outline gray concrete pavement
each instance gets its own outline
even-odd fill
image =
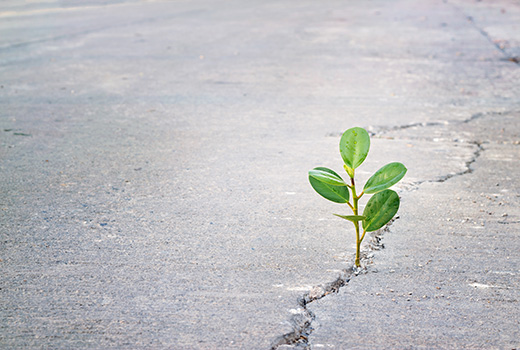
[[[250,349],[287,348],[518,348],[519,257],[518,162],[520,73],[518,63],[520,7],[515,1],[362,1],[207,1],[29,2],[4,1],[0,6],[0,267],[0,348]],[[307,182],[307,170],[320,165],[342,170],[337,146],[341,132],[352,126],[362,126],[374,133],[371,153],[358,174],[363,178],[391,159],[405,163],[410,170],[398,190],[403,200],[399,217],[382,236],[385,247],[366,260],[367,269],[339,290],[302,307],[297,300],[346,274],[355,251],[348,224],[330,215],[343,209],[318,197]]]
[[[315,314],[314,327],[311,338],[314,348],[332,346],[336,348],[357,349],[430,348],[513,349],[518,347],[520,335],[518,307],[519,293],[518,223],[520,198],[517,185],[520,156],[518,146],[518,113],[483,115],[476,120],[463,124],[423,128],[440,136],[439,144],[445,142],[455,145],[473,140],[481,144],[466,172],[418,184],[414,189],[402,193],[403,206],[399,218],[384,235],[385,250],[373,253],[367,273],[352,278],[347,286],[334,294],[309,304],[308,308]],[[417,135],[423,133],[412,128],[394,133],[396,139],[405,139],[415,146]],[[474,138],[464,141],[452,141],[464,134]],[[506,128],[504,132],[496,131],[497,126]]]

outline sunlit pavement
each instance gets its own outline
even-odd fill
[[[519,346],[520,190],[518,184],[520,128],[520,6],[515,1],[195,1],[46,1],[2,1],[0,13],[0,349],[248,349],[291,348],[378,349],[429,348],[513,349]],[[307,170],[324,165],[345,176],[337,146],[342,132],[355,125],[368,129],[372,138],[370,155],[357,172],[361,183],[382,165],[395,160],[407,165],[408,175],[394,188],[402,198],[397,220],[379,234],[384,250],[365,250],[364,269],[356,275],[350,272],[356,247],[351,224],[331,214],[348,214],[348,207],[319,198],[307,181]],[[335,291],[330,284],[340,279],[342,287]]]

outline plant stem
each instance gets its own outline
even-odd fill
[[[367,231],[365,230],[364,230],[362,235],[360,239],[362,242],[364,238]]]
[[[356,267],[360,267],[360,249],[361,243],[359,225],[359,221],[355,221],[354,224],[356,232],[356,254],[355,263]],[[360,196],[358,197],[356,194],[355,182],[353,177],[351,177],[351,187],[353,199],[353,207],[352,209],[354,213],[354,215],[358,215],[358,203]]]

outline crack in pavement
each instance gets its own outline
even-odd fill
[[[508,54],[505,50],[499,43],[492,39],[488,32],[478,26],[472,16],[471,16],[464,14],[464,15],[470,24],[487,40],[499,51],[507,58],[510,58]]]
[[[515,56],[511,56],[501,44],[500,41],[499,41],[492,39],[488,32],[478,26],[474,20],[472,16],[465,15],[469,23],[477,30],[499,51],[504,55],[504,60],[512,62],[516,64],[520,64],[520,58]]]
[[[470,141],[466,143],[472,144],[476,146],[476,150],[474,151],[473,155],[470,160],[466,161],[465,164],[466,169],[462,171],[445,175],[433,180],[429,180],[419,181],[411,184],[417,188],[418,190],[418,186],[424,183],[432,183],[437,182],[441,183],[446,181],[454,177],[465,175],[473,172],[471,165],[476,162],[479,157],[480,157],[481,153],[484,149],[481,142],[476,141]]]
[[[314,313],[307,308],[307,305],[328,295],[334,293],[338,293],[340,289],[348,284],[352,278],[360,274],[365,274],[369,271],[368,267],[373,264],[373,259],[374,255],[372,252],[380,250],[384,248],[384,244],[381,243],[383,234],[388,231],[391,225],[398,217],[396,217],[382,229],[372,232],[370,242],[368,245],[368,249],[364,249],[361,253],[360,259],[363,267],[359,268],[352,265],[342,271],[336,280],[325,284],[321,284],[313,287],[310,292],[306,293],[297,300],[300,308],[299,312],[292,317],[290,321],[293,327],[293,331],[277,338],[272,342],[271,350],[275,350],[284,345],[290,345],[297,349],[310,349],[309,338],[314,329],[312,324],[315,319]]]
[[[497,112],[480,112],[472,114],[469,118],[461,120],[431,121],[433,122],[417,122],[390,127],[385,127],[381,126],[377,127],[368,127],[370,135],[377,137],[387,133],[393,131],[403,130],[415,127],[423,127],[444,126],[460,124],[466,124],[486,116],[498,113],[501,115],[505,113]],[[331,133],[326,136],[332,136],[335,134]]]
[[[473,17],[467,14],[459,7],[452,3],[450,3],[451,6],[464,17],[465,17],[470,24],[475,29],[490,43],[504,56],[503,60],[515,63],[515,64],[520,65],[520,57],[510,55],[507,51],[505,47],[502,46],[502,41],[498,40],[494,40],[489,33],[482,28],[478,26]],[[449,3],[445,0],[443,1],[446,3]]]
[[[389,223],[379,230],[372,233],[370,243],[361,253],[362,268],[357,268],[353,265],[343,269],[337,279],[331,282],[315,286],[307,293],[297,299],[300,311],[289,319],[294,331],[278,337],[274,340],[271,346],[271,350],[275,350],[282,346],[288,346],[295,349],[303,349],[307,350],[311,349],[309,338],[313,330],[313,323],[316,317],[314,313],[306,307],[311,303],[333,293],[338,293],[341,288],[347,286],[351,279],[360,274],[365,274],[369,272],[369,268],[373,263],[374,251],[380,250],[384,248],[384,244],[381,243],[384,233],[390,231],[391,224],[400,217],[398,216]],[[465,161],[465,169],[455,173],[450,173],[435,179],[429,179],[412,183],[405,191],[411,192],[417,190],[421,184],[437,182],[442,183],[455,177],[462,176],[473,172],[472,165],[477,161],[484,149],[483,144],[487,142],[473,140],[469,141],[457,141],[454,142],[470,144],[474,145],[476,148],[469,160]],[[380,127],[381,133],[371,133],[377,137],[390,131],[402,130],[414,127],[429,127],[467,124],[484,117],[496,114],[503,115],[503,113],[489,112],[485,113],[475,113],[465,120],[454,122],[441,122],[413,123],[384,129]],[[331,136],[335,133],[331,133],[326,136]]]
[[[481,142],[475,141],[467,141],[462,143],[471,144],[477,146],[473,154],[469,160],[465,162],[465,169],[461,171],[440,176],[434,179],[430,179],[409,183],[404,186],[406,191],[411,192],[418,190],[420,185],[427,183],[442,183],[452,178],[465,175],[473,172],[471,165],[477,161],[483,151],[485,150]]]
[[[418,181],[408,184],[407,191],[412,191],[417,190],[420,185],[424,183],[434,183],[436,182],[441,183],[455,177],[465,175],[473,172],[472,164],[475,163],[485,149],[483,145],[491,141],[464,140],[454,139],[452,143],[469,144],[475,146],[475,150],[469,160],[465,162],[465,169],[461,171],[453,173],[449,173],[443,176],[438,177],[434,179],[429,179]],[[432,122],[418,123],[419,122],[388,128],[379,128],[379,132],[371,131],[371,136],[380,138],[383,135],[389,132],[408,129],[414,127],[425,127],[444,126],[468,124],[482,118],[485,118],[486,116],[499,115],[503,116],[509,114],[508,112],[481,112],[472,114],[469,118],[459,121]],[[423,137],[422,140],[427,139]]]

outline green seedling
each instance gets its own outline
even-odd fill
[[[408,170],[403,164],[396,162],[387,164],[374,173],[365,184],[363,189],[358,196],[354,179],[355,171],[364,161],[368,154],[370,146],[370,137],[366,130],[357,126],[344,132],[340,141],[340,153],[344,163],[344,168],[350,179],[350,184],[346,183],[341,176],[332,170],[324,167],[318,167],[309,171],[309,180],[312,187],[323,197],[334,202],[348,205],[352,211],[354,215],[345,215],[333,214],[339,217],[352,222],[355,228],[356,236],[356,254],[355,263],[356,267],[360,267],[360,247],[366,233],[378,230],[389,222],[398,211],[400,200],[396,192],[388,188],[400,181]],[[359,213],[359,199],[366,194],[374,195],[367,202],[361,215]]]

